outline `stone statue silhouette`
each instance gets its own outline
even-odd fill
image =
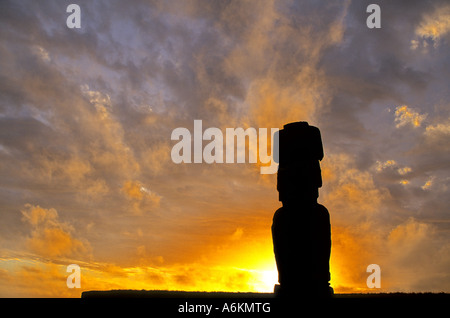
[[[330,279],[329,262],[331,250],[331,230],[330,219],[328,211],[324,206],[317,203],[318,190],[322,185],[321,171],[319,162],[324,156],[320,132],[318,128],[310,125],[306,122],[295,122],[284,125],[284,129],[280,130],[274,141],[279,143],[277,186],[282,207],[275,212],[273,219],[272,232],[274,251],[279,277],[279,284],[275,285],[275,295],[281,297],[300,296],[329,297],[333,291],[329,284]]]

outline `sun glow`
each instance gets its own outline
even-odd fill
[[[261,285],[257,286],[255,286],[255,290],[259,292],[272,292],[274,288],[274,285],[277,284],[278,280],[278,273],[276,269],[277,268],[269,270],[264,270],[260,272],[260,276],[262,283]]]

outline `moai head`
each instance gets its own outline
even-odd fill
[[[324,156],[320,131],[317,127],[311,126],[306,122],[295,122],[284,125],[283,129],[279,131],[279,165],[277,179],[277,188],[279,192],[279,200],[284,203],[289,202],[303,203],[304,202],[316,202],[318,195],[318,190],[322,185],[321,171],[319,162]]]

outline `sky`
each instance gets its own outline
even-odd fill
[[[446,1],[122,1],[76,1],[81,10],[81,28],[68,28],[66,7],[75,1],[0,1],[0,297],[79,297],[84,290],[129,289],[155,289],[205,291],[272,291],[277,278],[270,228],[274,212],[281,206],[276,189],[276,174],[260,174],[260,163],[173,163],[171,131],[182,126],[193,132],[194,120],[202,120],[203,129],[214,126],[225,133],[226,128],[281,128],[288,122],[307,121],[321,130],[325,156],[321,163],[323,182],[318,201],[329,209],[332,227],[331,284],[337,292],[450,292],[450,93],[450,4]],[[368,265],[377,263],[381,269],[381,289],[368,289],[366,282]],[[377,3],[381,10],[381,29],[366,27],[368,4]],[[81,271],[81,289],[66,287],[69,264],[79,264]]]

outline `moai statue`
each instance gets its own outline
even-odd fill
[[[320,162],[324,156],[320,132],[318,128],[310,125],[306,122],[295,122],[284,125],[284,129],[280,130],[278,138],[279,160],[277,179],[277,188],[282,206],[275,213],[273,218],[272,231],[274,250],[279,276],[279,284],[275,285],[275,296],[285,297],[296,296],[329,297],[333,291],[329,284],[330,278],[329,263],[331,248],[331,230],[330,219],[328,211],[324,206],[317,203],[318,190],[322,185]]]

